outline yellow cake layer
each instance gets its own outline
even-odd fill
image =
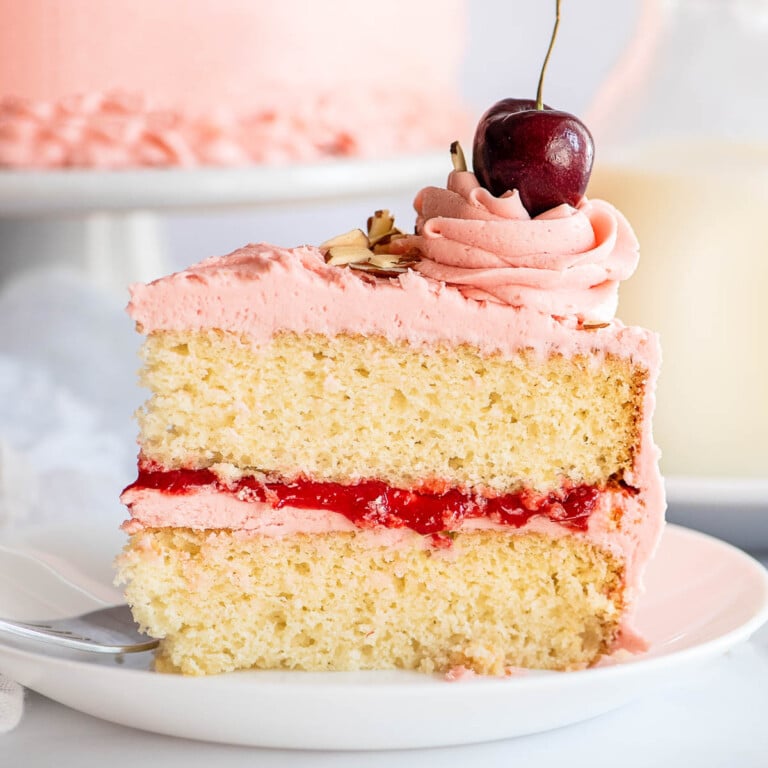
[[[339,483],[377,477],[396,487],[411,487],[433,479],[462,487],[509,491],[525,486],[543,490],[559,486],[564,477],[579,483],[600,484],[609,478],[620,479],[632,465],[638,439],[645,371],[618,357],[553,356],[543,362],[525,351],[512,359],[482,356],[471,347],[414,351],[405,344],[354,335],[325,336],[282,333],[260,350],[236,334],[212,330],[203,332],[155,332],[145,339],[143,381],[153,393],[139,416],[143,456],[167,468],[205,467],[222,462],[288,480],[302,475]]]
[[[300,535],[275,538],[234,533],[163,528],[133,534],[119,562],[119,577],[128,583],[126,595],[138,622],[154,636],[163,638],[157,668],[197,675],[244,668],[281,668],[311,670],[342,670],[398,668],[440,672],[462,665],[479,673],[500,674],[510,665],[561,670],[589,664],[608,649],[616,633],[621,607],[622,569],[616,561],[583,539],[492,531],[458,534],[450,549],[425,548],[417,536],[409,546],[385,545],[371,532]]]

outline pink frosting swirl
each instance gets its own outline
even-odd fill
[[[639,256],[638,243],[628,222],[614,207],[603,201],[583,199],[577,208],[562,204],[531,219],[515,190],[497,198],[480,186],[473,173],[455,170],[449,175],[447,189],[431,187],[420,190],[414,203],[418,216],[415,236],[396,241],[398,249],[405,251],[415,246],[421,251],[422,259],[416,268],[424,275],[457,287],[466,297],[533,309],[557,317],[575,316],[587,322],[608,322],[614,317],[618,301],[618,283],[635,272]]]

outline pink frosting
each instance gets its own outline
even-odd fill
[[[411,270],[394,278],[365,279],[354,271],[327,265],[321,252],[312,246],[285,250],[265,243],[246,246],[227,256],[208,259],[188,269],[147,284],[132,284],[128,311],[146,334],[158,330],[199,330],[212,327],[248,335],[255,345],[267,344],[278,331],[311,332],[332,336],[342,332],[373,334],[419,346],[471,344],[487,354],[499,352],[510,357],[524,347],[544,356],[555,350],[568,355],[598,351],[631,358],[654,371],[658,356],[656,335],[638,327],[626,327],[617,319],[601,329],[583,330],[578,317],[558,318],[529,309],[495,302],[478,301],[449,286]]]
[[[402,252],[416,246],[424,256],[416,268],[424,275],[457,286],[466,297],[533,309],[547,314],[562,317],[574,315],[590,322],[608,321],[614,316],[618,300],[618,283],[633,274],[638,262],[638,243],[627,221],[614,207],[603,201],[583,199],[577,208],[562,205],[531,219],[515,190],[497,198],[479,185],[473,173],[455,170],[449,175],[447,188],[428,187],[418,194],[415,205],[418,214],[416,235],[397,242],[397,246]]]
[[[309,162],[331,157],[381,157],[428,150],[449,143],[466,119],[460,107],[425,108],[423,96],[373,88],[370,97],[378,108],[361,112],[344,92],[307,96],[300,108],[240,113],[222,109],[200,115],[152,106],[144,97],[129,93],[96,93],[49,102],[15,98],[0,99],[0,167],[21,168],[87,167],[113,169],[141,166],[228,166]]]

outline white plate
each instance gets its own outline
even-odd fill
[[[651,651],[630,662],[572,673],[527,673],[505,679],[475,679],[451,684],[440,678],[402,672],[339,673],[262,672],[253,671],[198,678],[151,673],[148,653],[109,660],[83,655],[51,655],[37,648],[0,643],[0,672],[53,699],[102,719],[159,733],[225,743],[302,749],[375,749],[429,747],[485,741],[538,732],[590,718],[620,706],[685,670],[710,660],[751,635],[768,617],[768,572],[738,549],[702,534],[669,525],[647,577],[648,590],[640,608],[639,625],[652,644]],[[52,593],[63,588],[46,572],[19,574],[19,557],[0,552],[0,613],[18,612],[21,604],[26,617],[40,605],[59,601]],[[98,601],[84,593],[93,590],[95,573],[108,573],[110,549],[101,550],[99,563],[89,561],[81,545],[76,566],[83,568],[84,590],[58,611],[94,606]],[[20,602],[17,589],[23,579],[27,596]],[[77,584],[74,566],[69,563],[67,577]]]
[[[0,216],[21,216],[84,212],[146,209],[183,209],[306,203],[311,201],[347,199],[359,196],[404,193],[412,194],[426,184],[443,183],[452,167],[447,146],[445,151],[373,160],[333,160],[304,165],[189,169],[146,169],[111,171],[88,170],[24,171],[0,171]]]

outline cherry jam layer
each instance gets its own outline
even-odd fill
[[[396,488],[378,480],[370,480],[350,485],[309,480],[298,480],[288,483],[262,483],[251,477],[245,477],[233,482],[223,482],[210,470],[161,470],[140,468],[137,480],[126,489],[150,489],[173,495],[185,495],[203,489],[230,495],[243,501],[265,502],[277,509],[287,506],[304,509],[320,509],[342,514],[360,528],[407,528],[424,535],[449,534],[459,528],[465,519],[485,518],[514,527],[523,527],[533,516],[542,516],[572,530],[586,531],[591,514],[595,511],[601,491],[599,487],[583,485],[566,488],[546,494],[536,494],[526,491],[487,498],[464,493],[455,489],[440,493]]]

